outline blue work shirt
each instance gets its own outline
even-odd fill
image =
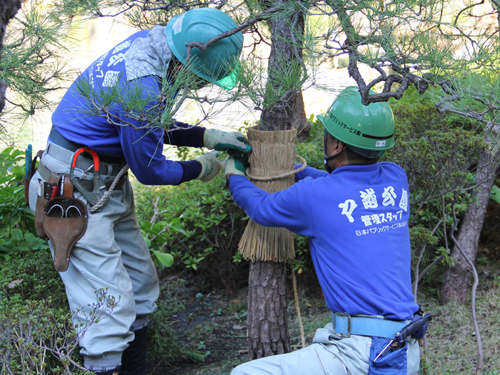
[[[397,164],[383,162],[370,165],[354,165],[342,166],[330,174],[308,167],[296,175],[297,183],[285,190],[271,194],[255,186],[243,176],[233,175],[229,179],[231,193],[236,203],[257,223],[264,226],[284,227],[298,234],[309,237],[312,257],[317,275],[324,294],[327,306],[334,312],[345,312],[351,314],[381,315],[389,319],[404,320],[410,318],[419,308],[414,299],[411,288],[411,254],[408,224],[409,216],[409,192],[406,174]]]
[[[128,81],[125,65],[125,54],[132,44],[138,38],[146,38],[151,30],[143,30],[134,34],[97,59],[78,77],[65,94],[52,116],[53,125],[65,139],[87,146],[101,154],[116,157],[124,157],[131,170],[141,183],[151,185],[173,185],[196,178],[201,171],[201,164],[196,161],[178,162],[168,160],[162,155],[164,143],[181,146],[203,147],[204,127],[194,127],[176,121],[169,129],[182,129],[174,131],[166,131],[161,127],[153,128],[145,121],[141,122],[127,117],[124,109],[114,103],[109,106],[109,117],[118,124],[109,123],[103,112],[100,116],[89,114],[88,98],[78,92],[78,85],[92,89],[97,96],[103,91],[118,89],[125,95],[134,91],[141,93],[140,98],[147,103],[146,110],[158,104],[162,84],[160,76],[150,75]],[[132,124],[140,129],[136,130],[127,124]],[[86,83],[84,85],[77,83],[82,80]]]

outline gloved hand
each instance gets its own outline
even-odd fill
[[[215,129],[206,129],[204,135],[204,145],[209,149],[220,151],[236,150],[240,152],[247,153],[251,151],[251,146],[247,144],[248,142],[241,132],[238,131],[234,132],[225,132]]]
[[[224,175],[226,179],[232,175],[240,175],[245,176],[246,170],[249,166],[248,162],[248,158],[246,154],[242,154],[238,152],[230,151],[228,153],[229,155],[224,162],[224,169],[225,167]]]
[[[199,158],[193,159],[200,163],[202,167],[200,174],[196,179],[198,179],[204,182],[208,182],[217,176],[221,170],[223,165],[224,164],[220,161],[216,159],[221,153],[217,151],[213,151],[208,153],[198,157]]]

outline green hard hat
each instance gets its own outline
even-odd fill
[[[367,107],[361,103],[361,96],[359,92],[359,88],[355,86],[351,86],[344,89],[334,101],[330,107],[326,114],[317,116],[324,126],[326,130],[333,136],[347,145],[354,151],[366,157],[378,157],[382,155],[384,150],[391,149],[394,145],[394,137],[393,139],[395,125],[392,111],[389,105],[385,102],[370,103]],[[363,150],[381,151],[379,153],[370,151],[364,152]]]
[[[214,8],[199,8],[190,10],[184,14],[173,17],[166,26],[166,38],[170,50],[183,65],[187,65],[187,50],[186,43],[194,41],[204,43],[220,34],[237,27],[236,23],[226,13]],[[196,47],[192,47],[190,57],[190,67],[191,71],[209,82],[214,83],[226,89],[232,89],[237,83],[237,70],[239,65],[238,61],[243,45],[243,35],[240,31],[209,46],[207,50],[203,51]]]

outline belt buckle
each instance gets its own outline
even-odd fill
[[[332,322],[334,334],[338,335],[342,338],[349,338],[351,335],[351,316],[347,313],[336,312],[332,314],[333,316]],[[347,333],[337,333],[336,330],[336,322],[337,316],[340,317],[346,317],[348,318],[347,327]]]

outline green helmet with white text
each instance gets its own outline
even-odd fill
[[[361,103],[361,97],[358,87],[351,86],[344,89],[333,102],[326,114],[317,116],[324,126],[326,131],[336,138],[344,143],[353,151],[367,158],[377,158],[383,155],[384,151],[394,146],[394,131],[395,127],[393,114],[389,105],[385,102],[370,103],[367,107]]]
[[[166,36],[168,45],[171,51],[183,65],[187,65],[187,50],[186,43],[195,42],[205,43],[209,40],[225,32],[237,27],[236,23],[225,13],[215,8],[200,8],[190,10],[183,14],[173,17],[166,26]],[[243,44],[243,35],[239,32],[228,37],[224,38],[209,46],[205,52],[196,47],[191,48],[189,67],[193,73],[212,83],[216,84],[226,89],[232,89],[237,83],[236,75],[239,64],[239,58]]]

